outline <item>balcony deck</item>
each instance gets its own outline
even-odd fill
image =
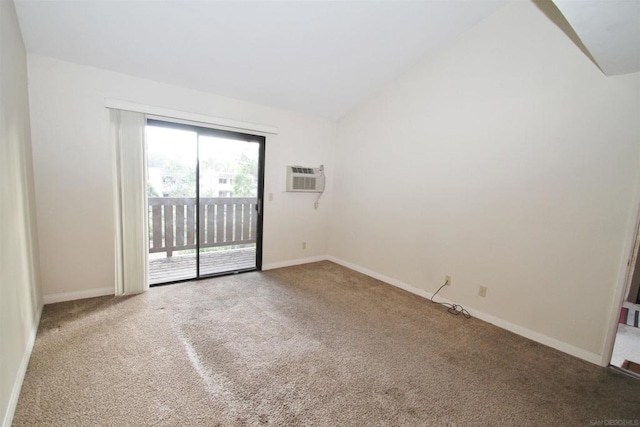
[[[206,275],[256,267],[256,248],[248,248],[224,250],[212,252],[205,252],[200,254],[200,275]],[[152,256],[149,260],[149,282],[151,285],[168,282],[194,278],[196,274],[196,254],[181,255],[175,254],[171,257],[164,257],[155,258]]]

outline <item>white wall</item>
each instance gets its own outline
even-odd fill
[[[605,337],[624,260],[636,210],[634,199],[640,166],[640,74],[606,78],[580,50],[531,2],[518,2],[505,7],[471,30],[433,60],[424,63],[339,121],[329,248],[330,255],[340,261],[431,294],[451,275],[454,283],[442,295],[465,305],[499,324],[597,363],[603,352]],[[487,298],[477,297],[479,285],[488,286]]]
[[[27,68],[25,51],[12,1],[0,1],[0,201],[0,419],[3,425],[10,425],[20,389],[35,337],[42,303],[38,274],[37,246],[32,173],[31,146],[29,123],[29,109],[27,89]]]
[[[326,255],[327,203],[317,210],[313,208],[314,195],[285,193],[285,165],[290,164],[325,164],[331,177],[330,155],[335,136],[335,123],[324,119],[253,104],[35,55],[28,55],[36,189],[43,290],[47,300],[88,296],[112,292],[114,276],[111,149],[107,137],[107,115],[104,105],[104,99],[114,99],[182,111],[278,127],[278,136],[268,136],[266,144],[265,193],[273,193],[274,200],[265,202],[263,264],[265,268],[283,263]],[[306,251],[301,248],[302,240],[309,242]]]

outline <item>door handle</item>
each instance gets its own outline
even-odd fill
[[[256,204],[256,210],[258,215],[261,215],[261,208],[262,202],[261,204],[261,199],[258,199],[257,203]]]

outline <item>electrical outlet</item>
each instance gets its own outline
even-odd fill
[[[306,242],[302,242],[302,248],[304,251],[307,247],[307,243]]]
[[[452,285],[451,284],[451,276],[447,275],[446,277],[445,275],[445,281],[448,286]]]
[[[481,297],[486,297],[487,291],[487,287],[483,286],[480,286],[478,295]]]

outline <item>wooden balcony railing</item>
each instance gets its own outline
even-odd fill
[[[251,243],[256,242],[257,224],[256,198],[200,198],[200,208],[199,212],[200,226],[200,248],[206,248]],[[196,198],[187,198],[156,197],[158,198],[148,198],[149,214],[149,253],[166,252],[167,256],[171,258],[173,251],[192,249],[196,249]]]

